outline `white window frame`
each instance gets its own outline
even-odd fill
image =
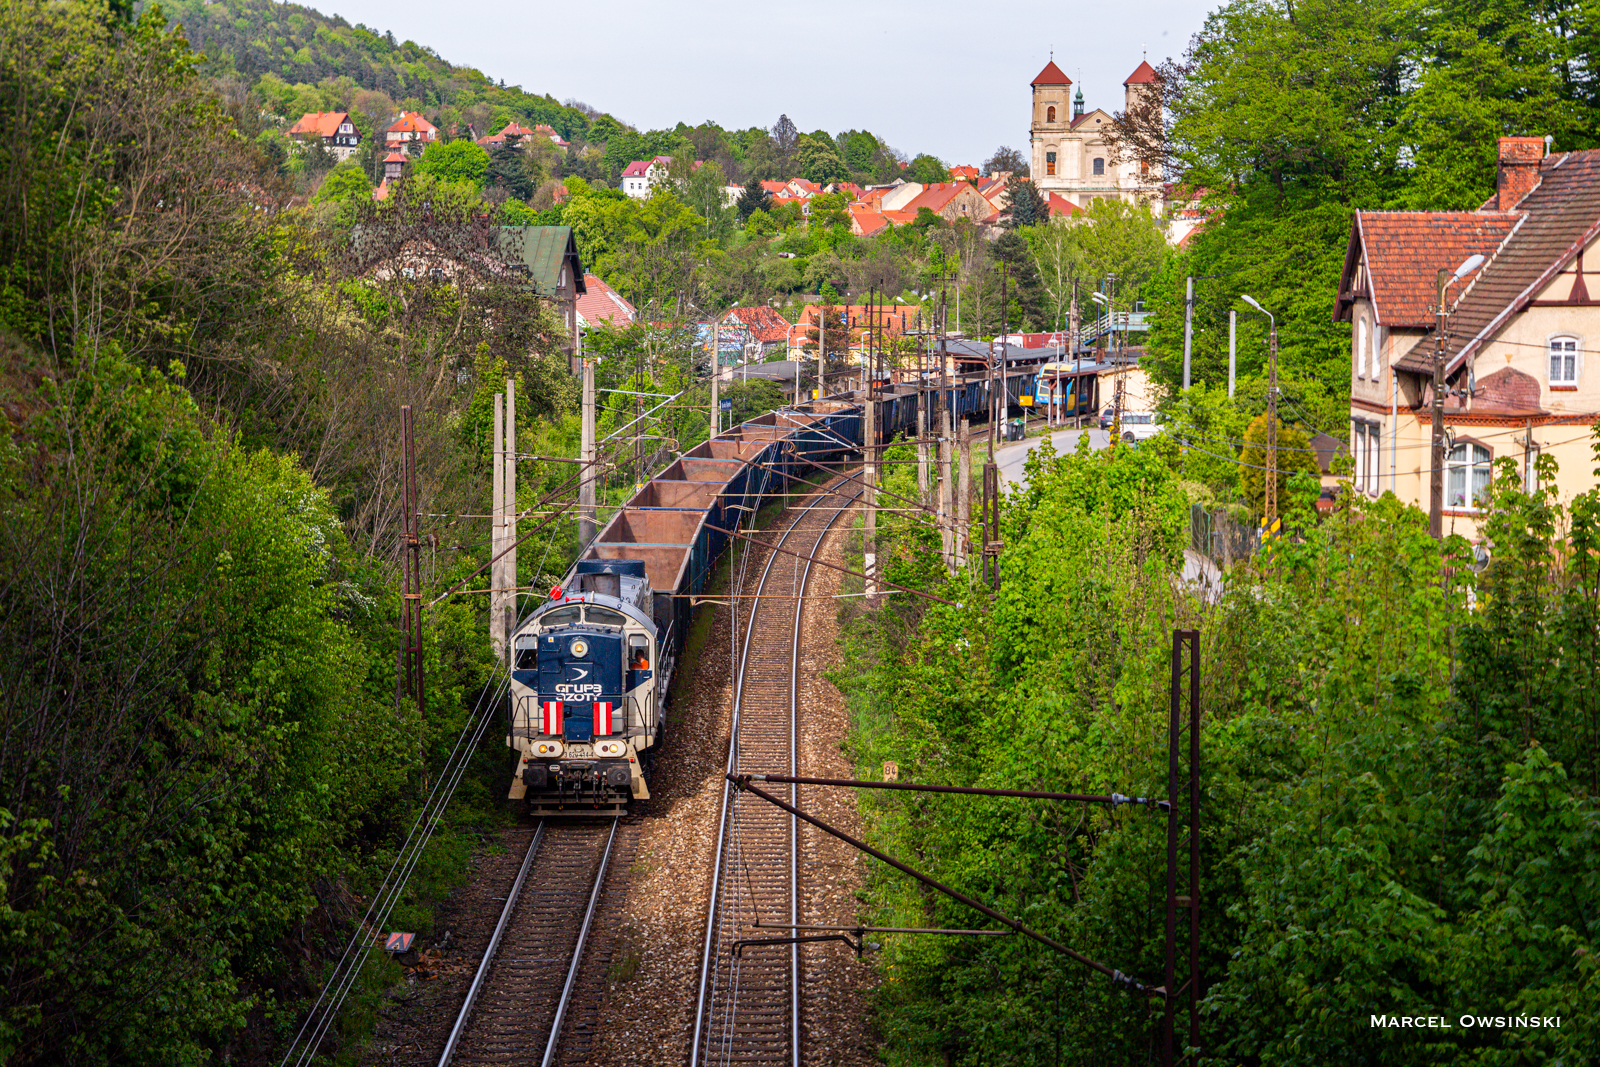
[[[1472,487],[1472,474],[1481,465],[1487,469],[1488,477],[1485,488],[1493,481],[1494,452],[1490,447],[1474,440],[1466,439],[1458,442],[1445,458],[1445,510],[1474,512],[1481,509],[1481,504],[1476,497],[1477,490]],[[1455,501],[1453,485],[1457,471],[1462,475],[1463,502],[1459,503]],[[1480,460],[1471,449],[1483,452],[1487,458]],[[1457,458],[1459,452],[1462,458]]]
[[[1365,379],[1367,374],[1370,326],[1366,314],[1362,314],[1357,317],[1356,344],[1356,370],[1358,378]]]
[[[1581,338],[1571,334],[1556,334],[1548,337],[1546,347],[1547,353],[1546,368],[1548,384],[1554,387],[1576,387],[1583,371],[1582,360],[1584,346]],[[1555,361],[1558,350],[1554,347],[1559,343],[1571,343],[1571,351],[1561,350],[1561,356],[1571,355],[1572,373],[1570,377],[1557,377],[1555,373]]]

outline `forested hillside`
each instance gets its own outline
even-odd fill
[[[453,65],[426,46],[297,5],[260,0],[168,0],[159,7],[170,22],[183,27],[193,49],[207,56],[205,69],[238,97],[236,116],[251,135],[287,126],[309,110],[352,110],[369,145],[400,109],[422,112],[449,137],[485,135],[514,120],[528,126],[547,124],[574,145],[555,166],[555,176],[573,175],[613,184],[629,162],[664,153],[717,162],[732,180],[787,178],[803,174],[817,180],[887,180],[900,175],[904,158],[867,131],[801,133],[786,119],[774,129],[725,130],[711,122],[644,132],[583,103],[530,92],[471,68]],[[918,173],[943,170],[932,156],[922,156]],[[371,148],[359,160],[367,174],[374,174]],[[802,136],[814,145],[807,153]]]

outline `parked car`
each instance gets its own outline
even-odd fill
[[[1114,420],[1115,411],[1113,407],[1107,407],[1099,414],[1099,428],[1103,430],[1109,430]]]
[[[1123,441],[1132,443],[1149,439],[1158,435],[1162,430],[1161,419],[1158,413],[1150,412],[1124,412],[1121,418],[1120,430]]]

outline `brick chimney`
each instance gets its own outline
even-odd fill
[[[1498,166],[1496,208],[1502,211],[1514,210],[1517,204],[1539,185],[1541,179],[1540,166],[1544,153],[1544,139],[1537,137],[1499,137],[1498,142]]]

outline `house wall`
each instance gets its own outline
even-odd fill
[[[1555,487],[1563,503],[1595,486],[1592,431],[1600,406],[1600,305],[1531,306],[1513,317],[1471,359],[1477,383],[1508,367],[1535,380],[1539,389],[1537,406],[1550,414],[1532,422],[1530,447],[1529,419],[1486,411],[1482,403],[1448,401],[1444,421],[1458,444],[1473,443],[1489,450],[1492,464],[1509,457],[1525,472],[1540,452],[1551,454],[1558,465]],[[1402,500],[1426,512],[1431,492],[1431,410],[1427,405],[1426,378],[1399,374],[1398,418],[1390,414],[1396,379],[1391,365],[1427,336],[1426,331],[1378,329],[1375,338],[1379,365],[1375,373],[1370,357],[1363,375],[1359,352],[1361,316],[1373,319],[1370,303],[1359,299],[1352,306],[1351,375],[1351,450],[1360,468],[1360,429],[1377,426],[1381,444],[1377,481],[1356,482],[1371,495],[1392,491]],[[1578,370],[1576,383],[1551,382],[1549,344],[1554,337],[1575,339]],[[1475,538],[1480,534],[1477,508],[1449,506],[1448,481],[1443,531]],[[1534,301],[1568,301],[1578,280],[1578,271],[1571,267],[1534,296]],[[1600,241],[1584,252],[1588,263],[1600,262]],[[1600,276],[1591,284],[1585,275],[1585,290],[1600,293]]]

